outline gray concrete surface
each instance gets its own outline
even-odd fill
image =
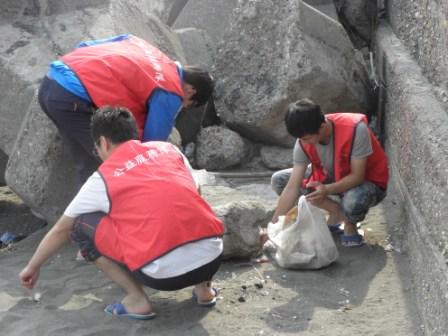
[[[432,87],[423,74],[402,43],[396,36],[388,24],[382,23],[376,34],[376,42],[377,68],[381,79],[380,106],[384,107],[381,112],[384,118],[386,146],[390,160],[391,171],[404,203],[405,210],[403,214],[406,219],[402,228],[402,236],[406,243],[406,249],[410,256],[412,274],[415,278],[418,301],[417,304],[421,310],[427,335],[446,335],[448,331],[448,295],[446,289],[448,285],[448,184],[448,115],[434,95]]]
[[[448,2],[436,0],[391,0],[385,2],[387,6],[386,11],[388,20],[397,36],[401,39],[417,62],[422,68],[425,75],[434,86],[434,91],[437,96],[444,104],[446,110],[448,110]]]

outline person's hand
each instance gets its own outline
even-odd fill
[[[266,228],[260,228],[259,231],[259,236],[261,248],[262,248],[269,239]]]
[[[28,265],[20,272],[19,276],[21,283],[22,286],[28,289],[33,289],[33,288],[37,282],[39,275],[39,270],[38,268],[34,268]]]
[[[306,195],[306,199],[312,204],[322,201],[328,194],[328,191],[326,185],[316,181],[311,181],[313,182],[309,182],[306,186],[308,188],[312,188],[315,190],[314,191]]]

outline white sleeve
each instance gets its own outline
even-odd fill
[[[95,212],[101,212],[108,213],[110,209],[110,204],[106,189],[105,183],[99,173],[95,171],[84,184],[66,209],[64,213],[67,217],[75,218],[83,214]]]
[[[194,169],[191,166],[189,162],[187,157],[180,151],[180,149],[175,146],[174,147],[178,152],[182,156],[184,164],[187,168],[188,169],[193,180],[196,186],[196,188],[199,188],[200,184],[194,173]]]

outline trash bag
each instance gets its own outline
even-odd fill
[[[279,266],[286,268],[297,269],[318,269],[326,266],[335,261],[338,257],[338,251],[327,226],[325,217],[323,211],[307,202],[305,196],[301,196],[298,203],[297,212],[297,217],[290,213],[286,216],[280,216],[277,224],[269,223],[267,227],[267,233],[274,250],[273,257]]]

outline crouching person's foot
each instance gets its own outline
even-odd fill
[[[359,247],[363,245],[364,243],[363,237],[358,232],[358,230],[356,224],[357,223],[353,223],[346,221],[344,225],[344,232],[340,237],[342,246],[347,247]]]
[[[193,298],[199,306],[204,307],[212,307],[216,305],[217,298],[218,294],[218,289],[211,287],[211,282],[203,282],[199,284],[194,287],[193,292]]]
[[[152,311],[152,307],[146,296],[136,296],[128,295],[120,302],[113,303],[108,305],[104,310],[107,314],[139,320],[148,320],[153,319],[157,315]]]

